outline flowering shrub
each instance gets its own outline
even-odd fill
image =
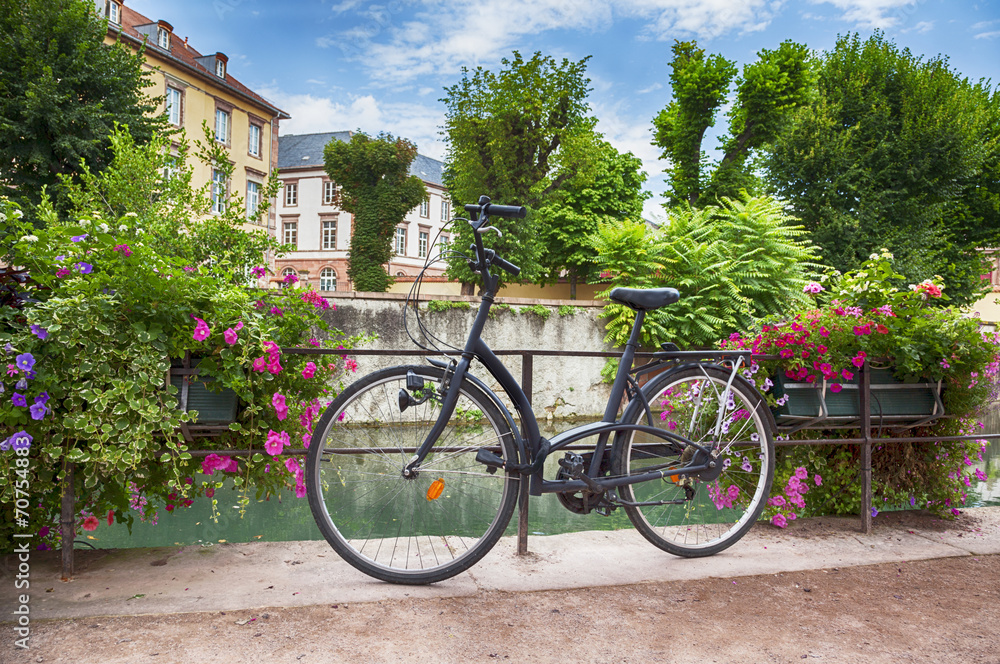
[[[995,399],[1000,357],[1000,335],[981,331],[977,320],[945,306],[945,286],[939,277],[905,287],[892,267],[891,253],[873,254],[860,270],[807,284],[803,291],[815,297],[815,305],[788,312],[782,320],[766,320],[757,334],[733,334],[722,347],[751,349],[755,354],[777,356],[777,360],[757,358],[745,374],[776,405],[783,405],[788,395],[776,398],[771,377],[828,385],[832,392],[840,391],[844,383],[857,380],[856,372],[864,365],[889,367],[899,380],[943,380],[945,407],[956,419],[945,419],[914,431],[914,436],[927,436],[927,442],[887,444],[878,448],[873,456],[873,491],[882,504],[928,508],[944,515],[955,515],[973,481],[985,479],[970,470],[972,457],[983,455],[984,441],[940,442],[935,436],[975,433],[974,415]],[[781,447],[773,492],[766,514],[781,528],[793,517],[825,513],[850,513],[861,506],[857,482],[860,448],[856,446]],[[794,434],[799,437],[857,437],[857,431],[811,431]]]
[[[0,243],[9,253],[0,259],[29,276],[17,282],[17,296],[0,309],[0,353],[5,369],[0,377],[0,540],[12,542],[16,486],[31,488],[30,524],[44,541],[55,542],[60,502],[59,485],[70,463],[75,464],[78,525],[90,531],[106,518],[131,525],[134,517],[155,520],[158,506],[170,511],[188,505],[195,494],[213,495],[228,477],[243,490],[243,505],[252,486],[259,494],[287,489],[305,495],[301,465],[295,458],[274,458],[288,447],[307,447],[320,409],[335,396],[337,377],[357,366],[348,358],[310,362],[307,355],[282,354],[280,348],[321,344],[316,336],[339,336],[321,317],[328,303],[312,291],[281,289],[265,292],[245,287],[245,274],[265,275],[265,268],[213,260],[192,263],[188,251],[175,251],[139,220],[151,216],[129,211],[110,219],[107,209],[80,210],[71,219],[61,219],[44,203],[37,211],[45,227],[27,227],[15,205],[0,197],[0,214],[5,221]],[[166,381],[171,362],[189,352],[199,358],[197,379],[213,390],[232,389],[244,405],[237,418],[220,437],[198,440],[195,446],[221,452],[194,460],[178,430],[182,422],[197,422],[198,413],[179,410],[177,390]],[[227,232],[233,234],[232,247],[244,241],[239,224],[215,225],[216,239],[224,245]],[[28,466],[17,467],[14,450],[28,449]],[[249,458],[221,454],[231,448],[251,450]],[[340,340],[340,348],[351,347],[351,340]]]

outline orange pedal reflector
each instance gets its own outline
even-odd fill
[[[428,500],[436,500],[442,494],[444,486],[444,482],[443,478],[439,478],[430,484],[426,496]]]
[[[678,483],[680,475],[671,475],[670,478],[671,482],[676,483],[674,484]]]

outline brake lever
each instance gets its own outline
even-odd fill
[[[482,227],[477,231],[481,234],[487,231],[493,230],[497,233],[499,238],[502,238],[502,233],[499,229],[494,226],[485,226],[487,227]]]

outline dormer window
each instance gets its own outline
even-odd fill
[[[165,50],[170,50],[170,35],[169,31],[162,27],[157,28],[157,43],[159,47]]]
[[[107,0],[105,7],[105,14],[111,24],[121,25],[121,4],[112,0]]]
[[[217,58],[215,68],[215,72],[218,77],[224,79],[226,75],[225,69],[226,65],[225,61]]]

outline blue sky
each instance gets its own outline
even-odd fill
[[[154,20],[165,19],[202,54],[220,51],[230,56],[229,72],[293,116],[281,125],[282,135],[342,130],[385,131],[414,140],[422,154],[443,160],[446,147],[439,130],[443,122],[443,88],[459,81],[461,67],[495,68],[515,50],[577,60],[589,55],[590,103],[601,133],[620,150],[629,150],[642,159],[654,197],[647,206],[648,215],[656,212],[664,185],[658,151],[650,145],[651,118],[669,102],[668,64],[673,39],[695,39],[708,53],[719,53],[743,66],[762,48],[772,48],[790,38],[818,51],[832,49],[838,35],[856,31],[866,37],[879,28],[897,45],[923,57],[947,56],[954,70],[975,81],[986,78],[1000,84],[1000,2],[949,0],[609,0],[392,0],[376,3],[365,0],[126,0],[126,4]]]

